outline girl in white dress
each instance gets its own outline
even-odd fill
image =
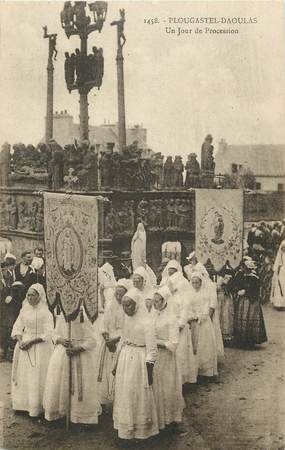
[[[275,261],[274,266],[274,273],[272,283],[271,302],[275,308],[279,309],[285,308],[285,240],[283,240],[280,245]]]
[[[113,399],[113,386],[114,378],[112,373],[117,355],[117,348],[121,335],[125,314],[122,307],[122,299],[131,286],[131,281],[126,279],[118,280],[114,295],[107,306],[104,315],[104,319],[102,335],[104,341],[101,346],[99,360],[99,372],[98,377],[100,396],[100,403],[106,405],[112,403]]]
[[[176,271],[177,262],[173,260],[173,264],[170,264],[168,268],[168,280],[167,284],[172,295],[169,304],[173,313],[178,320],[179,328],[179,343],[176,351],[182,378],[182,383],[196,383],[197,379],[197,362],[193,350],[192,340],[190,327],[188,323],[188,306],[190,299],[190,285],[182,273],[182,269]]]
[[[198,263],[194,268],[191,275],[198,273],[203,277],[203,287],[208,290],[208,296],[210,303],[210,316],[213,323],[215,334],[218,360],[222,361],[224,357],[224,347],[221,329],[219,316],[218,303],[217,286],[215,282],[213,282],[209,276],[208,272],[200,268]]]
[[[192,326],[192,331],[195,344],[194,343],[195,352],[197,356],[198,372],[199,375],[207,377],[212,377],[218,375],[217,364],[217,355],[216,340],[214,326],[210,317],[211,299],[209,296],[209,291],[204,284],[205,282],[203,275],[197,272],[192,274],[191,279],[192,290],[189,304],[188,315],[188,319]]]
[[[66,416],[68,403],[69,389],[68,381],[69,365],[69,358],[71,358],[71,410],[70,419],[72,423],[93,424],[98,424],[98,415],[102,413],[98,393],[96,353],[94,350],[96,343],[92,326],[86,316],[81,324],[79,315],[71,324],[71,341],[68,340],[68,325],[62,314],[56,317],[56,327],[53,339],[55,344],[55,348],[49,364],[43,403],[45,411],[45,418],[49,421],[56,420]]]
[[[133,274],[132,280],[133,284],[134,287],[139,290],[143,303],[145,311],[149,312],[147,304],[147,300],[153,297],[153,288],[156,287],[156,279],[155,274],[151,277],[147,270],[145,268],[141,266],[136,269]]]
[[[117,365],[114,371],[115,375],[115,389],[113,413],[114,428],[118,430],[118,436],[122,439],[146,439],[159,433],[157,413],[154,398],[152,386],[153,378],[153,366],[157,358],[157,347],[153,322],[147,316],[140,293],[136,288],[131,288],[123,298],[122,303],[125,314],[126,314],[118,354],[118,358]]]
[[[168,304],[171,294],[167,286],[164,286],[154,293],[153,305],[154,309],[153,313],[153,317],[158,348],[158,359],[154,367],[154,379],[153,388],[159,423],[159,429],[163,429],[168,425],[181,423],[183,410],[185,405],[182,393],[182,379],[177,359],[176,351],[179,341],[179,326],[176,317],[172,314]]]
[[[53,330],[53,319],[52,315],[48,309],[45,292],[42,284],[34,284],[29,288],[21,310],[12,330],[12,336],[17,342],[14,352],[12,372],[12,408],[15,410],[27,411],[31,417],[38,417],[43,411],[43,396],[48,365],[53,349],[51,337]]]

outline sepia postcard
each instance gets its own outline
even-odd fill
[[[0,441],[0,447],[9,450],[110,450],[117,448],[167,450],[285,450],[285,4],[282,0],[86,1],[28,1],[0,0]]]

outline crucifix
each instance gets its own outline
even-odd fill
[[[125,13],[125,9],[120,9],[120,19],[111,23],[111,26],[117,26],[117,55],[116,59],[117,67],[117,78],[118,100],[118,112],[119,134],[119,151],[121,154],[126,146],[126,129],[125,106],[124,81],[124,63],[123,52],[122,50],[125,44],[126,40],[124,33]]]
[[[43,38],[47,38],[49,41],[48,57],[47,72],[47,96],[46,119],[45,140],[47,144],[53,137],[53,71],[54,73],[53,59],[56,60],[57,53],[56,44],[57,34],[48,34],[47,30],[47,26],[43,26],[44,33]]]

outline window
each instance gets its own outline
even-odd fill
[[[256,190],[261,190],[261,183],[260,182],[256,182]]]
[[[282,183],[278,183],[277,188],[278,191],[284,191],[284,184]]]

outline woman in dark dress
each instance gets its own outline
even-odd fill
[[[260,300],[262,305],[270,302],[270,298],[272,285],[272,278],[274,273],[273,268],[273,263],[274,263],[273,259],[274,253],[270,250],[268,250],[266,255],[263,255],[260,259],[257,272],[260,280]]]
[[[263,315],[262,309],[260,303],[260,282],[255,270],[256,267],[254,261],[250,260],[246,260],[244,263],[243,273],[239,273],[238,284],[235,327],[235,340],[238,345],[242,347],[253,347],[257,344],[261,344],[267,341],[267,337]]]

